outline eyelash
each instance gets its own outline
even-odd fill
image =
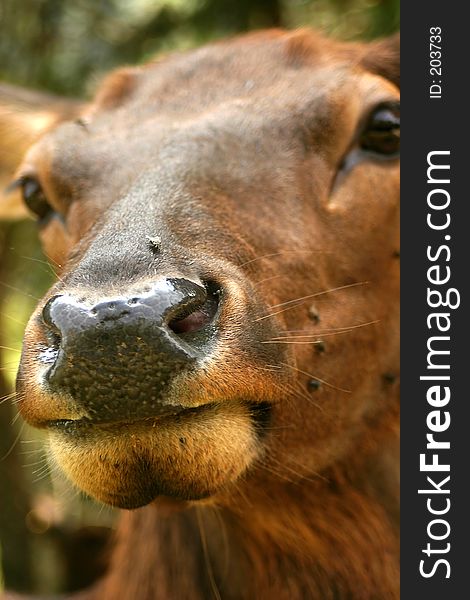
[[[393,158],[398,155],[400,147],[400,107],[398,102],[384,103],[376,106],[370,114],[368,119],[359,139],[359,144],[361,149],[366,152],[374,154],[383,158]]]
[[[20,188],[22,193],[23,201],[27,207],[36,217],[41,225],[46,223],[51,216],[55,214],[55,211],[49,203],[39,182],[37,179],[31,176],[22,176],[10,185],[8,189],[13,189]]]

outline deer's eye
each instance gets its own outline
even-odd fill
[[[360,146],[363,150],[387,157],[391,158],[398,155],[400,148],[400,107],[399,103],[389,103],[380,105],[373,111],[368,120],[360,138]]]
[[[37,217],[40,222],[43,222],[54,214],[54,210],[48,202],[46,197],[38,181],[31,177],[26,177],[22,180],[21,185],[23,199],[30,211]]]

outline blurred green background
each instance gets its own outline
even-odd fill
[[[104,73],[119,65],[140,63],[161,52],[194,47],[208,41],[248,30],[277,26],[290,28],[312,26],[340,39],[370,39],[394,32],[399,28],[399,0],[0,0],[0,81],[69,96],[90,97]],[[33,222],[0,225],[0,399],[0,460],[0,584],[16,590],[52,593],[76,589],[89,583],[104,569],[103,552],[116,517],[112,510],[99,506],[76,492],[49,468],[42,438],[17,418],[12,392],[24,325],[36,302],[53,281],[53,273],[40,251]]]

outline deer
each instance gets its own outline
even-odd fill
[[[120,68],[105,78],[92,101],[15,99],[13,88],[2,87],[0,125],[18,154],[0,215],[29,213],[36,219],[41,243],[57,273],[57,281],[38,304],[26,327],[17,381],[17,401],[22,418],[47,434],[50,459],[74,485],[99,502],[122,509],[106,574],[90,588],[69,597],[84,600],[254,600],[394,600],[399,598],[399,500],[398,467],[399,397],[399,36],[364,43],[333,40],[309,29],[254,32],[155,59],[142,66]]]

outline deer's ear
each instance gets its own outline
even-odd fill
[[[400,34],[396,33],[389,37],[374,42],[368,45],[362,61],[363,66],[371,72],[381,76],[393,82],[398,87],[400,87]]]
[[[83,105],[75,101],[61,98],[40,92],[34,92],[6,84],[0,84],[0,219],[15,219],[22,218],[27,215],[18,190],[7,191],[8,186],[14,173],[21,162],[24,155],[30,146],[44,133],[61,121],[73,118],[78,115]]]

